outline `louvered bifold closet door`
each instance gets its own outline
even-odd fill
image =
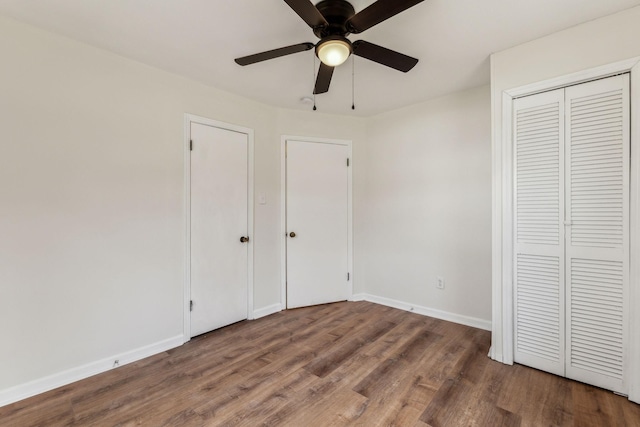
[[[564,167],[564,90],[558,90],[514,100],[515,195],[514,321],[515,361],[530,366],[564,376],[565,358],[564,340],[565,336],[564,263],[563,191]]]
[[[567,354],[566,376],[615,391],[624,392],[626,326],[629,272],[629,147],[630,143],[629,108],[629,75],[622,75],[567,88],[565,97],[567,114],[566,129],[566,210]]]

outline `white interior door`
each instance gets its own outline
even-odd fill
[[[241,242],[241,238],[248,238],[248,134],[192,122],[190,131],[192,143],[190,174],[190,274],[192,310],[191,315],[191,337],[248,318],[248,242]]]
[[[348,163],[349,149],[347,145],[287,140],[286,145],[286,229],[287,234],[286,255],[287,307],[291,308],[347,300],[349,296],[348,278]]]

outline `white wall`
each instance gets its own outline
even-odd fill
[[[503,304],[503,287],[509,278],[503,278],[502,258],[504,246],[502,228],[508,226],[502,213],[505,208],[505,198],[509,191],[504,184],[507,161],[502,157],[509,141],[503,139],[503,92],[527,85],[561,77],[640,56],[640,5],[619,13],[583,24],[492,55],[491,59],[492,123],[492,170],[493,204],[492,225],[494,232],[492,238],[492,291],[493,295],[492,308],[493,331],[492,336],[492,358],[509,363],[511,351],[505,348],[505,342],[509,340],[508,331],[502,326],[509,315],[502,309],[510,304]],[[634,309],[640,302],[640,292],[631,298],[631,315],[636,317],[631,342],[632,354],[640,355],[640,317]],[[640,402],[640,367],[636,363],[628,380],[631,386],[630,395],[633,401]],[[632,83],[632,115],[635,103],[640,102],[637,89]],[[637,218],[631,218],[631,224],[637,223]]]
[[[13,387],[155,344],[170,345],[182,336],[184,269],[184,113],[191,113],[255,129],[256,190],[275,202],[258,208],[255,221],[255,308],[279,302],[279,241],[269,232],[279,224],[279,138],[276,132],[276,110],[66,39],[0,17],[0,124],[0,317],[2,349],[0,353],[0,394]]]
[[[491,245],[490,102],[489,87],[485,86],[377,116],[367,120],[366,168],[367,172],[365,241],[366,253],[366,293],[421,307],[428,313],[434,311],[464,322],[484,326],[490,323]],[[435,286],[437,275],[445,279],[445,290],[438,290]]]

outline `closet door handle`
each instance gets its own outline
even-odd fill
[[[240,242],[245,243],[249,241],[249,237],[242,236],[241,238],[240,236]]]
[[[296,233],[294,232],[290,232],[289,235],[289,237],[293,238],[296,237]]]

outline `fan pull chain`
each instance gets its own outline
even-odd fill
[[[352,106],[352,110],[355,110],[355,55],[352,55]]]
[[[317,111],[316,102],[315,83],[315,76],[316,60],[316,56],[314,52],[313,57],[312,77],[312,79],[313,95],[313,111]]]

